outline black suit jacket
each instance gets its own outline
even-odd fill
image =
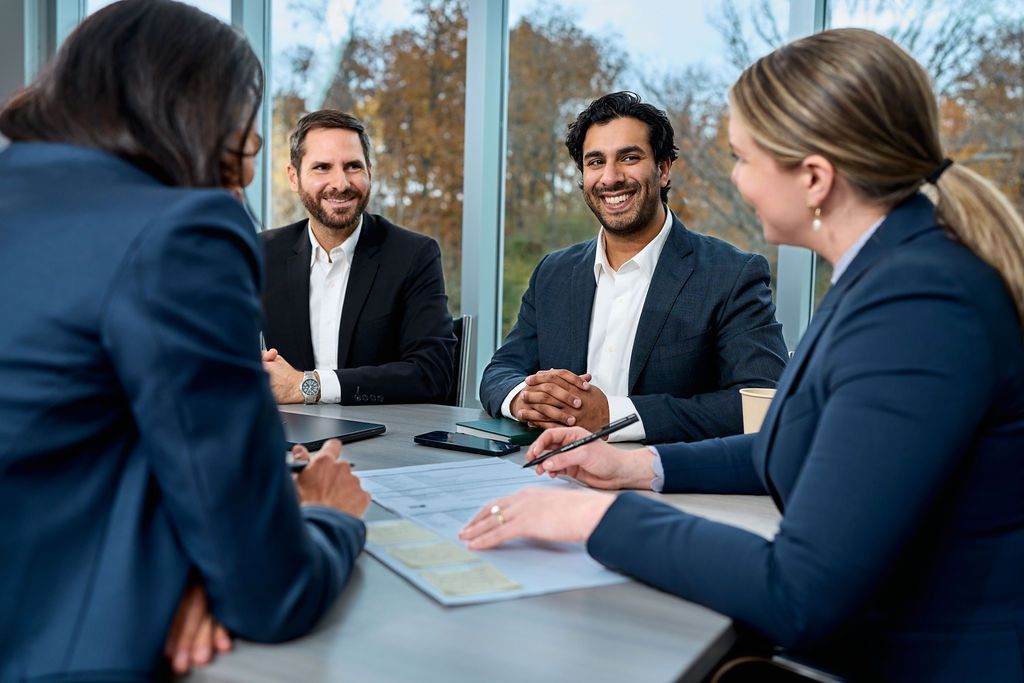
[[[454,335],[444,285],[439,247],[432,238],[400,228],[379,215],[366,213],[351,267],[340,324],[337,365],[342,404],[443,402],[453,379]],[[307,233],[307,220],[261,234],[267,275],[263,298],[265,320],[264,335],[267,348],[276,348],[296,369],[314,369],[309,310],[311,245]]]
[[[654,272],[637,329],[628,374],[629,395],[643,422],[647,442],[685,441],[741,433],[740,386],[773,387],[782,372],[787,354],[771,298],[769,265],[762,256],[742,252],[722,240],[691,232],[673,215],[673,225]],[[547,255],[536,268],[522,302],[518,321],[483,373],[480,392],[482,403],[490,414],[499,415],[502,401],[512,388],[538,369],[563,368],[578,374],[586,372],[589,335],[596,288],[594,265],[598,238]]]

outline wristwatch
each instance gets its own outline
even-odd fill
[[[300,392],[302,393],[305,404],[311,404],[316,403],[319,399],[321,390],[321,386],[314,371],[305,371],[300,385]]]

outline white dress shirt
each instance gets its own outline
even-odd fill
[[[615,270],[608,264],[603,228],[600,235],[594,263],[596,290],[592,312],[588,345],[587,370],[592,376],[591,383],[602,390],[608,399],[610,423],[637,411],[628,395],[629,366],[636,333],[646,297],[654,272],[672,226],[672,213],[666,210],[666,219],[659,234],[639,252]],[[611,435],[608,441],[637,441],[645,438],[645,429],[641,420]],[[526,385],[523,381],[507,395],[502,405],[502,414],[515,419],[511,412],[511,402]]]
[[[341,388],[337,373],[339,332],[343,306],[354,253],[361,231],[362,223],[361,219],[353,233],[339,246],[328,252],[321,247],[307,222],[307,230],[312,248],[310,264],[310,294],[309,303],[310,325],[315,367],[320,379],[322,403],[336,403],[340,402]]]

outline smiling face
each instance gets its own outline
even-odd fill
[[[799,167],[791,170],[783,168],[763,149],[752,138],[741,118],[733,111],[729,121],[729,141],[735,160],[731,178],[743,198],[753,207],[762,226],[766,240],[775,244],[789,244],[807,246],[807,233],[811,224],[811,213],[808,207],[808,181],[803,177],[807,174]]]
[[[309,131],[303,143],[304,152],[298,169],[288,165],[289,180],[292,190],[297,192],[311,219],[328,230],[349,233],[354,230],[369,201],[371,186],[371,178],[369,166],[364,156],[358,133],[352,130],[339,128],[320,128]]]
[[[660,228],[662,220],[660,190],[669,183],[670,161],[656,162],[648,138],[647,125],[635,118],[626,117],[595,124],[587,130],[582,147],[583,155],[583,193],[586,202],[607,232],[618,235],[627,235]]]

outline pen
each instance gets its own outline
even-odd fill
[[[303,471],[310,461],[308,460],[299,460],[297,461],[290,458],[290,453],[288,453],[286,459],[291,472],[296,473]],[[355,463],[349,462],[351,468],[355,468]]]
[[[544,454],[534,459],[523,464],[521,468],[526,468],[535,466],[555,455],[561,454],[587,444],[617,431],[638,421],[639,417],[634,413],[609,424],[593,433],[576,440],[557,449]]]

